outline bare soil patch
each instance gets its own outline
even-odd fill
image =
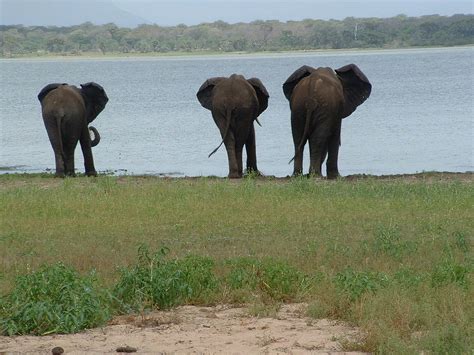
[[[346,342],[354,343],[361,339],[361,331],[342,322],[323,319],[316,320],[303,316],[305,304],[284,304],[274,318],[259,318],[249,316],[246,308],[234,308],[222,305],[213,307],[182,306],[170,311],[156,311],[145,315],[116,317],[108,326],[76,334],[66,335],[0,337],[0,352],[13,353],[22,353],[51,354],[52,348],[62,347],[65,354],[78,353],[115,353],[119,347],[134,347],[138,353],[226,353],[231,354],[280,353],[302,354],[307,353],[343,353],[342,343]]]
[[[348,175],[340,178],[344,181],[353,182],[372,179],[372,180],[395,181],[413,182],[422,181],[429,183],[436,182],[443,182],[457,181],[465,183],[469,183],[474,182],[474,172],[427,172],[425,173],[385,175],[368,175],[364,174]],[[0,191],[3,189],[20,188],[32,186],[42,189],[47,189],[61,186],[64,180],[60,178],[53,178],[53,174],[50,176],[38,176],[38,174],[19,174],[13,179],[0,179]],[[172,177],[161,175],[121,175],[116,177],[118,184],[131,183],[138,185],[149,184],[159,180],[172,181],[186,181],[191,184],[204,178],[210,183],[228,179],[224,177],[209,176],[207,177]],[[291,177],[260,176],[255,178],[259,184],[273,183],[280,184],[284,184],[291,181]],[[231,179],[230,182],[237,184],[244,182],[246,179]],[[314,178],[315,183],[322,182],[326,182],[326,178]],[[331,179],[329,182],[335,181]],[[85,182],[88,180],[81,180]]]

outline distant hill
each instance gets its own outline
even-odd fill
[[[17,25],[21,24],[25,26],[69,26],[81,24],[85,22],[90,22],[97,25],[112,23],[125,27],[134,27],[149,22],[144,19],[129,12],[119,8],[115,5],[104,1],[84,0],[79,1],[75,0],[43,0],[40,2],[33,0],[0,0],[0,25]]]

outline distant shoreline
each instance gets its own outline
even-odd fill
[[[355,48],[333,49],[298,50],[278,51],[256,51],[252,52],[240,51],[223,52],[211,51],[196,51],[188,52],[178,51],[162,53],[163,52],[141,53],[132,53],[112,52],[104,54],[96,52],[85,52],[78,54],[67,54],[63,55],[57,54],[27,54],[8,57],[0,56],[0,60],[40,60],[55,59],[74,60],[81,59],[86,60],[95,59],[105,59],[150,58],[163,58],[165,59],[203,57],[233,57],[237,58],[242,57],[261,57],[285,55],[297,55],[324,54],[352,52],[356,53],[373,52],[389,52],[427,50],[442,50],[468,48],[474,48],[474,43],[468,45],[446,46],[418,46],[391,48],[380,48],[376,47],[370,48]]]

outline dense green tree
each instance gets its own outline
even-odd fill
[[[222,51],[226,52],[237,51],[300,50],[343,48],[396,48],[414,46],[445,46],[474,44],[474,15],[454,15],[449,17],[436,15],[417,17],[399,15],[391,18],[359,18],[349,17],[343,20],[331,20],[327,21],[307,19],[300,21],[290,21],[286,22],[257,20],[250,23],[231,24],[221,21],[190,26],[182,24],[171,27],[164,27],[156,25],[141,25],[133,29],[119,27],[112,23],[98,26],[88,22],[75,26],[66,27],[20,26],[0,26],[0,48],[2,56],[7,57],[29,54],[59,53],[64,54],[79,54],[84,52],[115,53],[139,52],[143,53],[181,51]]]

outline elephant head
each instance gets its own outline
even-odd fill
[[[102,86],[94,82],[90,82],[82,84],[80,90],[85,102],[86,108],[86,114],[87,122],[91,123],[105,107],[109,99],[108,98]]]
[[[345,118],[354,112],[358,106],[362,104],[370,95],[372,86],[368,79],[360,69],[354,64],[349,64],[334,70],[334,71],[342,86],[344,98],[344,104],[341,113],[341,118]],[[286,81],[283,85],[283,90],[286,97],[290,101],[293,90],[298,83],[304,78],[312,74],[317,69],[305,65],[296,70]]]

